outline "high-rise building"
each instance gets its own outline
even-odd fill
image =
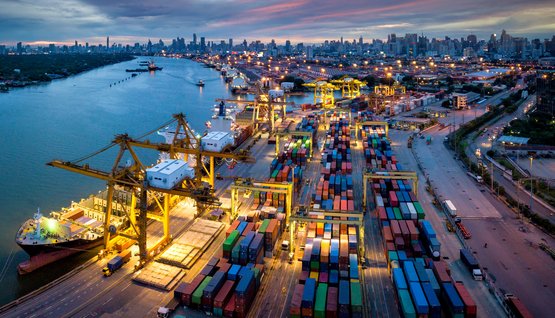
[[[17,53],[20,54],[21,54],[23,50],[22,46],[22,42],[18,42],[17,45]]]
[[[110,47],[110,43],[109,36],[107,36],[106,42],[106,46],[108,50]]]
[[[228,42],[229,50],[232,50],[233,48],[233,39],[231,38],[229,38]]]
[[[537,86],[536,93],[537,97],[537,101],[536,105],[538,111],[549,113],[553,116],[555,113],[555,70],[542,70],[538,71],[537,80],[536,79]]]
[[[200,50],[201,52],[205,52],[206,50],[206,46],[205,37],[201,37],[200,40]]]
[[[197,41],[197,36],[195,32],[193,35],[193,43],[196,47]]]

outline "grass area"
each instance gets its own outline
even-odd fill
[[[487,170],[482,171],[481,167],[470,160],[465,151],[468,145],[468,139],[472,134],[476,134],[479,129],[491,120],[498,119],[505,112],[503,107],[493,107],[491,111],[461,126],[458,130],[451,134],[449,138],[450,142],[448,145],[455,151],[463,163],[467,164],[470,171],[476,174],[481,174],[485,184],[491,184],[491,176]],[[518,204],[518,202],[506,193],[505,189],[495,180],[493,182],[493,188],[498,194],[511,208],[519,210],[521,214],[530,219],[530,221],[551,235],[555,235],[555,225],[545,218],[531,211],[528,206]],[[501,160],[505,162],[501,164],[513,171],[513,179],[519,173],[512,170],[515,169],[507,160]],[[546,200],[547,202],[552,203]]]
[[[49,81],[52,79],[45,74],[57,74],[63,76],[68,76],[93,69],[101,66],[132,60],[134,56],[127,54],[51,54],[37,55],[0,55],[0,80],[31,81]],[[20,72],[15,71],[16,69]]]
[[[532,113],[525,119],[518,119],[513,121],[505,128],[503,133],[507,135],[531,138],[530,139],[529,144],[550,145],[555,147],[555,119],[551,114],[537,111]]]

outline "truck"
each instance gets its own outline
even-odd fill
[[[468,173],[467,171],[467,175],[468,175],[478,183],[483,183],[483,178],[481,176],[473,174],[473,173],[469,171]]]
[[[111,276],[114,272],[120,268],[131,259],[131,251],[129,250],[125,250],[120,253],[110,260],[108,262],[104,268],[102,270],[104,276],[107,277]]]
[[[460,258],[461,260],[471,272],[473,279],[479,281],[483,280],[483,275],[478,262],[469,249],[463,248],[464,249],[460,249]]]
[[[456,217],[457,215],[457,210],[453,203],[449,200],[445,200],[441,203],[443,203],[444,210],[452,217]]]

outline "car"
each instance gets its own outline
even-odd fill
[[[292,252],[289,253],[288,263],[291,264],[293,263],[294,253]]]
[[[289,241],[285,240],[284,240],[281,245],[281,249],[283,250],[287,250],[289,249],[289,245],[290,245]]]

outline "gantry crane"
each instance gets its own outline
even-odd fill
[[[314,90],[314,104],[321,104],[322,108],[331,108],[335,107],[334,91],[339,88],[325,80],[326,79],[319,78],[313,82],[305,84],[302,86],[313,88]]]
[[[212,186],[214,181],[214,157],[231,158],[239,160],[247,160],[251,159],[246,153],[234,154],[203,151],[201,146],[200,139],[188,125],[183,114],[176,114],[174,119],[155,130],[165,127],[174,122],[178,123],[175,131],[173,143],[169,144],[150,143],[149,141],[140,141],[133,139],[126,134],[117,135],[110,145],[90,155],[73,162],[57,160],[51,161],[48,165],[102,180],[107,181],[107,198],[108,202],[104,222],[104,250],[109,251],[119,235],[137,240],[139,245],[141,263],[144,264],[152,254],[149,253],[170,240],[169,225],[169,207],[171,195],[193,198],[196,202],[197,210],[203,211],[209,207],[219,205],[219,200],[215,197],[213,187],[202,185],[202,172],[207,170]],[[135,147],[140,147],[167,152],[174,158],[178,153],[196,156],[195,178],[191,180],[186,180],[171,189],[163,189],[150,186],[146,178],[146,167],[138,157]],[[131,207],[128,217],[132,231],[120,231],[111,225],[112,203],[115,185],[130,189],[132,194]],[[112,168],[108,171],[91,168],[88,163],[80,164],[84,161],[114,147],[120,147]],[[164,236],[150,248],[147,247],[147,219],[152,219],[163,223]],[[156,196],[153,196],[162,213],[161,215],[147,211],[147,191],[162,193],[164,198],[162,203]],[[127,152],[131,155],[133,163],[122,164],[121,160]],[[209,170],[204,166],[203,157],[210,157],[210,166]],[[140,207],[137,219],[135,209],[137,202],[137,192],[140,199]]]
[[[238,214],[239,204],[238,205],[239,195],[239,191],[259,191],[277,193],[285,195],[285,210],[286,218],[285,222],[288,222],[290,216],[291,216],[293,197],[293,186],[294,182],[270,182],[256,181],[249,178],[243,179],[237,178],[231,186],[231,219],[235,218]]]
[[[373,108],[375,112],[379,112],[385,109],[386,103],[390,103],[405,97],[407,96],[405,86],[401,85],[397,82],[392,85],[383,85],[381,84],[374,87],[374,93],[370,94],[369,103],[369,107]]]
[[[342,94],[342,98],[354,99],[360,95],[360,90],[362,86],[366,85],[366,83],[348,76],[344,76],[339,79],[330,81],[331,83],[341,87]]]
[[[296,209],[296,213],[289,218],[290,246],[292,252],[294,248],[295,236],[295,230],[296,222],[308,222],[321,223],[354,225],[359,228],[358,234],[359,240],[359,255],[363,256],[365,243],[364,240],[364,214],[359,211],[354,211],[350,212],[334,210],[324,210],[311,208],[309,211],[303,211],[302,214],[300,209]]]
[[[251,122],[253,124],[255,131],[258,131],[261,123],[269,123],[271,131],[275,132],[275,117],[277,110],[283,121],[286,119],[286,109],[288,105],[292,106],[296,103],[278,100],[270,98],[268,94],[263,93],[256,96],[254,100],[250,101],[246,100],[228,99],[216,99],[216,101],[222,102],[227,102],[249,106],[253,108]]]
[[[376,179],[381,179],[404,180],[412,180],[412,189],[415,195],[418,195],[418,178],[416,172],[406,171],[370,171],[363,174],[363,201],[362,203],[364,207],[366,207],[367,197],[367,184],[369,180]]]

